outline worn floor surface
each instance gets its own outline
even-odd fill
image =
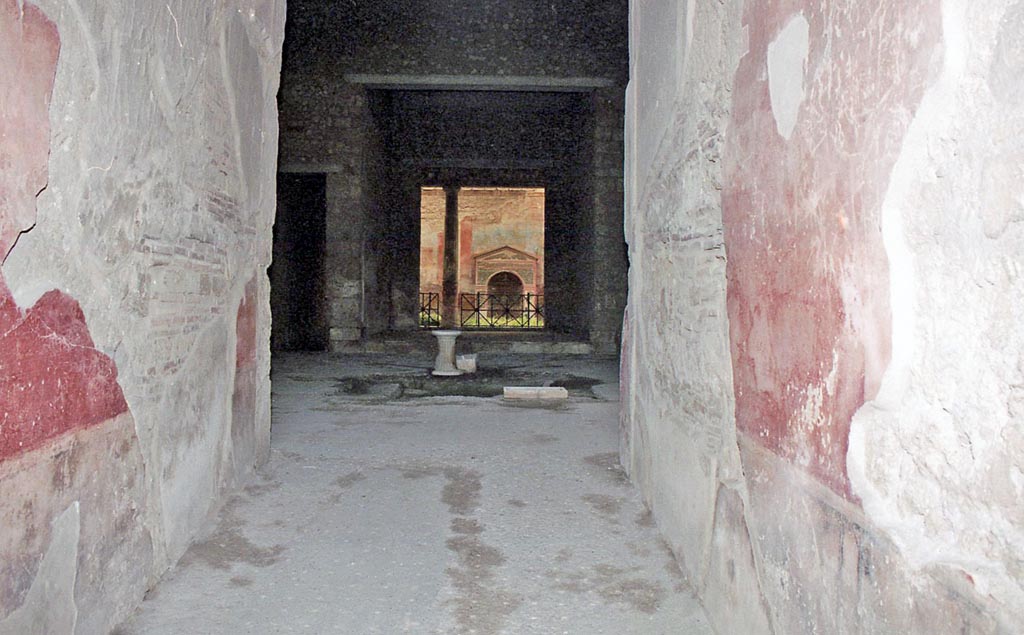
[[[251,485],[229,500],[207,538],[197,543],[151,594],[133,619],[118,630],[124,634],[369,633],[539,634],[706,634],[711,630],[636,493],[617,465],[617,411],[614,361],[576,358],[479,359],[490,373],[440,390],[421,382],[430,357],[293,355],[274,359],[273,455]],[[437,392],[483,394],[504,380],[523,385],[561,382],[571,388],[570,402],[559,408],[512,406],[495,397],[436,396]]]

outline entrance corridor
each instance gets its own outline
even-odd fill
[[[478,375],[448,380],[429,378],[430,355],[423,353],[404,356],[296,354],[274,358],[272,454],[251,483],[227,502],[205,538],[199,540],[148,597],[133,619],[119,628],[120,635],[277,633],[370,634],[418,633],[489,634],[706,634],[712,630],[640,499],[617,464],[618,414],[615,360],[580,356],[481,355]],[[502,385],[541,385],[546,383],[567,386],[571,397],[558,406],[514,405],[495,395]]]

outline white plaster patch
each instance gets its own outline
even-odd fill
[[[804,16],[801,14],[794,17],[768,46],[767,54],[768,77],[771,107],[779,134],[789,140],[796,126],[799,110],[805,96],[804,78],[809,49],[809,24]]]
[[[1020,261],[1020,231],[1013,226],[1014,177],[1002,178],[991,166],[1012,166],[1022,146],[1012,131],[1020,128],[1019,113],[977,90],[972,71],[997,39],[998,11],[977,9],[963,0],[943,1],[943,71],[928,89],[906,135],[882,208],[882,231],[890,265],[892,324],[892,356],[876,398],[854,415],[847,456],[851,484],[871,522],[885,531],[913,568],[942,567],[970,574],[979,595],[992,597],[1009,621],[1024,623],[1024,579],[1017,564],[1024,544],[1019,479],[1024,435],[1022,423],[1012,415],[1012,394],[1019,363],[1012,352],[1023,350],[1024,332],[1017,317],[1024,302],[1023,289],[1012,273]]]

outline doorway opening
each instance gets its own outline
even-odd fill
[[[277,351],[326,351],[329,344],[329,322],[325,283],[326,217],[326,175],[314,173],[280,173],[278,177],[278,204],[273,233],[273,262],[270,268],[272,321],[272,350]]]
[[[419,325],[424,329],[442,326],[445,276],[456,282],[454,298],[454,327],[466,329],[544,329],[545,188],[465,187],[456,189],[456,205],[449,210],[450,201],[443,187],[421,187],[420,222],[421,220]],[[445,255],[446,243],[445,237],[446,215],[456,214],[456,221],[447,226],[458,227],[454,241],[448,240],[449,258]]]

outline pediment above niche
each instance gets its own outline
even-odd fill
[[[474,258],[477,262],[496,261],[536,261],[537,258],[527,253],[508,246],[505,246],[491,251],[476,255]]]

